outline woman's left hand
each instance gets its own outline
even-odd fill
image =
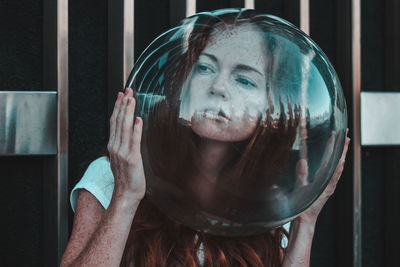
[[[327,187],[315,202],[291,222],[288,244],[285,253],[282,266],[284,267],[301,266],[310,266],[310,257],[315,225],[318,215],[329,198],[334,192],[343,170],[346,156],[350,140],[347,136],[348,131],[346,131],[346,137],[343,152],[335,171]],[[305,159],[300,159],[296,166],[296,170],[298,178],[298,186],[306,186],[307,184],[308,171],[307,160]],[[335,139],[335,133],[332,133],[332,135],[328,142],[323,156],[321,162],[321,166],[320,170],[323,170],[325,166],[328,162],[332,153]],[[306,150],[302,155],[307,155]]]
[[[295,220],[301,223],[305,223],[309,224],[314,225],[320,212],[325,204],[329,198],[334,192],[337,184],[340,178],[344,168],[345,160],[348,149],[349,144],[351,139],[347,136],[348,130],[346,132],[346,137],[343,151],[341,157],[334,173],[328,185],[323,192],[316,201],[296,218]],[[301,171],[301,164],[300,166],[300,173]]]

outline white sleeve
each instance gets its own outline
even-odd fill
[[[282,239],[281,246],[284,248],[286,248],[288,244],[288,240],[286,236],[285,235]],[[285,224],[284,223],[283,228],[289,233],[291,222],[289,222]]]
[[[76,204],[80,189],[85,189],[95,196],[106,210],[111,200],[114,187],[114,177],[110,166],[109,157],[103,156],[91,162],[80,181],[76,184],[71,193],[70,198],[71,207],[75,213]]]

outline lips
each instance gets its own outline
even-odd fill
[[[217,121],[222,122],[228,123],[230,119],[227,115],[222,109],[218,110],[212,109],[206,109],[200,113],[203,118],[205,118]]]

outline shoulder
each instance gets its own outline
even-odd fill
[[[111,200],[112,194],[114,187],[114,177],[111,168],[109,158],[105,156],[103,156],[91,162],[84,174],[80,180],[75,186],[72,191],[70,196],[71,208],[75,211],[77,203],[79,192],[84,189],[92,194],[101,204],[106,210]]]

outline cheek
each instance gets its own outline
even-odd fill
[[[188,100],[191,102],[197,102],[195,101],[204,96],[206,92],[209,87],[210,83],[209,79],[200,78],[194,77],[190,83],[189,92],[190,99]]]
[[[250,117],[243,117],[242,120],[239,125],[240,125],[237,130],[238,132],[249,133],[253,133],[258,123],[258,116],[252,116]]]
[[[231,140],[229,141],[242,141],[247,139],[251,137],[255,131],[258,124],[258,118],[256,117],[251,117],[245,116],[240,118],[241,119],[231,123],[231,125],[226,129],[227,137],[228,135]]]
[[[253,92],[249,91],[244,91],[238,90],[239,93],[236,95],[235,99],[232,104],[232,112],[238,115],[242,115],[253,116],[253,117],[258,116],[266,111],[267,105],[267,96],[265,91],[263,90]]]

